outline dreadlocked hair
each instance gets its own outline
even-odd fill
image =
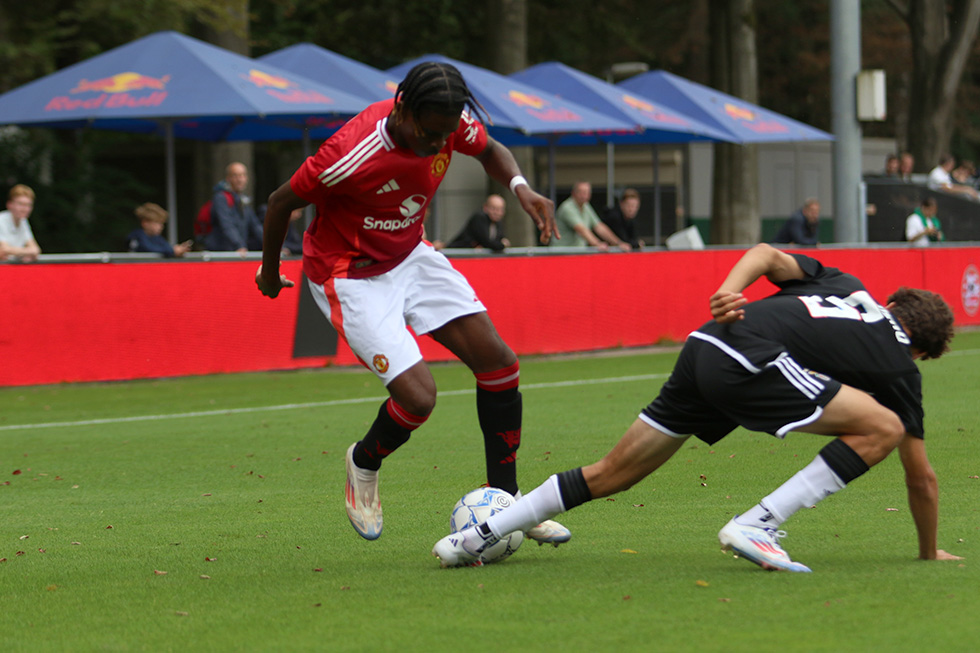
[[[419,117],[423,112],[428,111],[444,115],[458,115],[465,109],[483,124],[493,124],[487,112],[471,92],[458,69],[449,63],[431,62],[421,62],[411,69],[397,88],[395,95],[396,108],[407,111],[414,117]]]
[[[923,359],[938,358],[949,349],[949,343],[954,334],[953,324],[954,320],[952,311],[941,295],[925,290],[902,287],[887,298],[887,302],[896,304],[889,311],[899,319],[910,338],[911,346],[923,352]]]

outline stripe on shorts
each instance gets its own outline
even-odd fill
[[[723,341],[719,339],[701,332],[696,331],[689,334],[689,337],[700,339],[714,345],[736,361],[753,374],[757,374],[763,370],[753,365],[746,357]]]
[[[822,382],[812,376],[785,352],[778,356],[775,360],[767,364],[767,366],[775,366],[791,384],[809,399],[814,399],[824,390],[825,386]]]

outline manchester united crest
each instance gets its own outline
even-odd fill
[[[373,357],[372,362],[373,366],[379,373],[383,374],[388,371],[389,366],[389,362],[387,358],[382,354],[378,354]]]
[[[449,164],[449,156],[444,153],[438,153],[433,159],[431,166],[431,174],[435,177],[442,177],[445,173]]]

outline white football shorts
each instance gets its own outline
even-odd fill
[[[415,339],[405,326],[410,326],[417,335],[424,335],[459,317],[486,311],[485,307],[463,275],[454,269],[446,257],[424,242],[418,245],[408,257],[393,269],[381,275],[362,279],[334,278],[321,285],[309,283],[318,306],[366,367],[370,369],[386,384],[423,359]]]

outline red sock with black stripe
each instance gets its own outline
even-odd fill
[[[518,491],[516,476],[516,453],[520,444],[522,416],[522,398],[518,389],[519,381],[519,362],[496,371],[475,374],[477,382],[477,409],[480,426],[484,437],[488,484],[514,494]]]
[[[427,416],[412,415],[390,397],[381,405],[377,417],[364,437],[356,446],[352,455],[354,463],[360,469],[378,470],[383,460],[410,439],[411,432],[426,422]]]

